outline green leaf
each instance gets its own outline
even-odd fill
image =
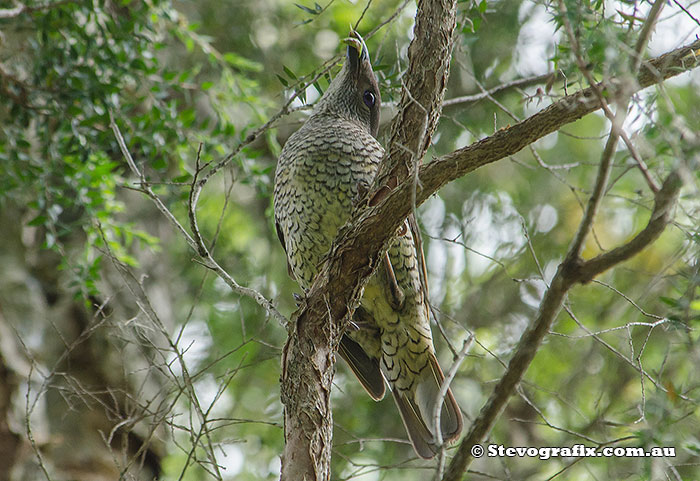
[[[47,220],[46,216],[42,214],[41,214],[39,215],[38,215],[30,221],[29,221],[27,225],[30,226],[40,226],[45,224]]]
[[[276,76],[281,83],[282,83],[284,87],[289,87],[289,84],[287,80],[283,77],[278,74],[276,74]]]
[[[232,52],[228,52],[223,55],[224,60],[232,66],[242,70],[251,71],[257,72],[262,71],[263,68],[261,64],[236,54]]]
[[[321,10],[320,6],[316,3],[316,9],[312,9],[303,5],[302,5],[295,3],[294,5],[300,9],[312,15],[317,15]]]
[[[297,76],[286,66],[283,65],[283,69],[285,73],[286,73],[288,77],[294,80],[297,80]]]

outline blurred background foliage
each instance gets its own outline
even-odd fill
[[[274,0],[196,1],[77,1],[26,2],[27,10],[0,20],[0,201],[6,282],[0,300],[7,335],[19,343],[23,369],[2,353],[11,388],[3,412],[18,443],[5,479],[146,479],[145,464],[161,479],[277,479],[283,443],[282,408],[279,399],[280,354],[287,332],[251,299],[237,295],[193,259],[193,251],[139,189],[140,179],[129,170],[110,127],[110,110],[147,182],[181,222],[187,226],[187,200],[197,163],[215,163],[244,146],[207,185],[197,208],[201,231],[220,264],[241,284],[261,291],[287,316],[295,310],[294,291],[271,220],[271,190],[277,154],[287,137],[301,124],[342,60],[341,41],[352,25],[365,35],[385,101],[380,138],[384,141],[400,90],[415,9],[413,2],[337,0],[319,3]],[[685,185],[674,223],[652,247],[590,284],[574,288],[557,323],[488,441],[509,446],[674,446],[676,458],[549,459],[483,458],[473,465],[474,479],[550,479],[560,472],[559,479],[695,479],[700,472],[699,345],[700,309],[698,163],[700,144],[699,75],[695,72],[635,95],[626,127],[657,181],[683,163]],[[441,330],[433,329],[443,367],[472,331],[477,341],[452,384],[468,425],[489,395],[574,234],[594,178],[609,124],[598,112],[553,133],[523,151],[451,183],[420,208],[432,302]],[[476,94],[511,80],[555,72],[555,78],[475,101],[447,106],[427,158],[455,150],[528,116],[564,95],[585,86],[564,33],[557,1],[459,1],[458,31],[447,98]],[[374,403],[340,362],[333,394],[335,429],[333,479],[426,479],[436,463],[415,459],[391,400]],[[630,51],[649,8],[648,1],[566,1],[568,16],[595,77],[626,76]],[[648,220],[653,197],[626,149],[619,147],[609,190],[584,253],[587,258],[630,239]],[[670,2],[664,10],[649,52],[654,56],[691,41],[697,33],[697,2]],[[77,327],[45,317],[58,298],[71,300],[87,321]],[[163,325],[160,332],[146,318],[124,272],[138,280]],[[70,441],[83,412],[106,418],[84,428],[93,435]],[[18,298],[38,290],[47,309],[30,315]],[[107,392],[115,402],[91,402]],[[0,0],[0,10],[18,6]],[[256,134],[272,118],[273,127]]]

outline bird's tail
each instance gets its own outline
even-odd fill
[[[441,401],[442,405],[440,412],[440,431],[443,443],[453,441],[460,435],[463,425],[461,413],[450,389],[443,398],[438,399],[441,386],[444,379],[444,375],[433,353],[429,353],[430,358],[427,368],[423,370],[414,390],[408,391],[392,390],[393,397],[397,405],[411,442],[417,454],[424,458],[429,459],[435,456],[439,450],[435,418],[436,403]]]

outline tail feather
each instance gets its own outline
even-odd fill
[[[433,353],[430,353],[429,367],[418,382],[412,400],[410,391],[401,391],[394,389],[392,393],[400,413],[410,440],[417,454],[427,460],[435,456],[439,449],[436,433],[435,422],[435,405],[438,399],[440,389],[444,376]],[[442,404],[440,415],[440,431],[443,443],[454,441],[460,435],[463,425],[461,413],[452,393],[448,388]]]
[[[404,392],[394,389],[392,393],[411,443],[416,453],[421,457],[425,459],[432,459],[437,453],[437,448],[434,441],[433,435],[428,429],[426,425],[421,418],[418,408],[414,402]]]
[[[435,422],[435,409],[442,384],[444,380],[444,375],[434,354],[431,353],[426,375],[418,384],[415,392],[416,402],[422,417],[431,432],[436,433]],[[450,389],[448,389],[442,403],[440,415],[440,431],[443,442],[448,442],[453,441],[460,435],[462,428],[462,416],[458,405]]]

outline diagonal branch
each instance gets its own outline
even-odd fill
[[[580,261],[573,263],[569,266],[569,275],[575,278],[579,283],[587,283],[593,280],[596,276],[617,264],[633,257],[657,239],[672,219],[672,214],[682,182],[678,171],[673,171],[666,179],[662,187],[656,196],[653,210],[649,221],[646,227],[625,244],[585,261]]]
[[[647,227],[630,242],[614,250],[589,261],[582,260],[580,255],[605,192],[613,162],[613,155],[627,111],[630,94],[623,90],[618,101],[618,110],[615,115],[610,111],[602,93],[600,84],[594,84],[578,45],[573,29],[564,14],[564,25],[581,71],[588,80],[599,103],[611,121],[611,130],[604,149],[593,191],[578,229],[565,256],[544,296],[535,319],[522,336],[505,372],[460,445],[443,480],[452,481],[459,480],[473,459],[475,453],[482,452],[479,444],[485,439],[529,367],[563,305],[569,289],[576,283],[586,283],[605,270],[631,257],[653,242],[661,233],[672,219],[671,212],[682,184],[677,172],[671,172],[661,190],[656,192],[654,209]],[[641,57],[648,41],[650,32],[663,6],[663,0],[657,0],[645,22],[631,62],[633,73],[639,69]],[[560,8],[565,15],[566,10],[564,2],[560,0]],[[594,262],[600,258],[605,258],[605,262]]]
[[[655,206],[647,226],[629,242],[613,250],[587,261],[568,256],[560,266],[542,300],[536,318],[523,335],[503,377],[499,381],[490,397],[473,423],[469,432],[460,445],[443,480],[450,481],[460,479],[473,459],[472,448],[483,441],[500,415],[514,390],[532,361],[542,341],[550,329],[552,323],[561,309],[568,290],[576,283],[586,283],[604,271],[630,258],[655,241],[672,219],[672,213],[682,184],[678,173],[674,171],[669,175],[655,198]]]
[[[419,204],[445,184],[478,168],[513,154],[542,137],[601,108],[592,86],[555,102],[539,112],[512,126],[499,130],[494,134],[470,145],[434,160],[422,168],[419,177],[423,188],[418,197]],[[697,67],[700,63],[700,39],[694,42],[643,63],[632,90],[631,94]],[[616,79],[597,84],[606,98],[616,98],[619,87],[616,87]]]
[[[605,145],[594,188],[578,230],[572,242],[567,255],[567,260],[576,259],[580,256],[584,242],[592,227],[594,219],[607,187],[613,163],[613,158],[619,138],[623,135],[622,126],[627,116],[628,107],[631,95],[623,90],[619,99],[617,113],[611,111],[598,85],[594,82],[591,74],[587,68],[587,63],[584,58],[572,27],[566,15],[566,8],[564,2],[560,0],[559,3],[566,31],[580,70],[591,85],[598,100],[611,124],[611,130]],[[643,26],[630,62],[632,72],[636,74],[641,65],[641,59],[654,26],[663,6],[664,0],[656,0]],[[653,192],[658,192],[658,188],[652,188]]]
[[[233,277],[226,272],[214,259],[204,245],[196,224],[194,211],[195,207],[194,200],[190,199],[189,207],[191,223],[195,236],[191,236],[174,215],[152,189],[144,174],[137,166],[128,148],[111,110],[109,110],[110,126],[114,134],[123,156],[132,172],[140,179],[140,190],[151,199],[157,208],[170,222],[185,239],[190,247],[198,254],[203,264],[217,273],[222,280],[235,292],[240,295],[249,297],[254,300],[282,325],[286,325],[286,319],[277,309],[271,301],[255,289],[238,284]]]

